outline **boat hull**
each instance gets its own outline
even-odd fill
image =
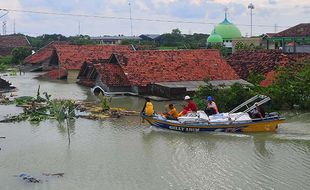
[[[158,128],[170,130],[174,131],[187,132],[232,132],[230,133],[239,132],[275,132],[277,129],[279,124],[284,122],[285,118],[280,118],[266,119],[258,121],[250,121],[242,123],[233,123],[227,124],[229,123],[223,124],[217,123],[191,124],[186,124],[170,121],[172,120],[166,120],[158,119],[155,117],[151,117],[143,115],[142,118],[146,120],[149,124]]]

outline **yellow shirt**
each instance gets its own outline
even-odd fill
[[[170,109],[170,112],[169,110],[168,114],[176,119],[177,117],[178,119],[178,113],[176,109],[177,108],[172,108],[174,109]]]
[[[151,102],[147,102],[146,105],[145,110],[145,114],[149,116],[153,115],[154,114],[154,110],[153,105]]]

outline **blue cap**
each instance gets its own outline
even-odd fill
[[[213,100],[212,96],[208,96],[207,99],[208,101],[212,101]]]

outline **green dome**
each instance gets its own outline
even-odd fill
[[[219,35],[213,31],[211,35],[207,38],[207,43],[223,43],[223,38]]]
[[[233,24],[228,21],[226,17],[225,17],[224,21],[216,26],[213,31],[214,32],[222,37],[223,40],[229,40],[237,38],[241,38],[242,36],[240,30]]]

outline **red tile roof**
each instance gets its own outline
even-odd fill
[[[217,50],[176,50],[174,51],[141,51],[131,52],[127,54],[115,54],[116,59],[117,58],[122,70],[127,77],[130,84],[138,86],[145,86],[150,83],[161,82],[188,81],[196,81],[203,80],[207,78],[211,80],[230,80],[239,79],[239,77],[236,73],[225,61]],[[104,73],[100,74],[104,76]]]
[[[100,74],[101,78],[101,82],[102,82],[108,86],[131,86],[129,81],[123,70],[119,65],[113,64],[108,64],[105,63],[101,64],[95,64],[94,66],[96,70],[96,72]]]
[[[275,37],[273,36],[277,34],[278,33],[266,33],[267,36],[271,38],[271,37]]]
[[[63,67],[70,70],[79,70],[84,62],[87,61],[92,61],[102,59],[108,59],[112,53],[121,53],[130,51],[130,47],[126,45],[127,46],[117,45],[54,45],[61,65]]]
[[[35,64],[41,63],[48,59],[52,56],[53,52],[55,49],[54,45],[66,44],[70,44],[67,42],[59,42],[56,41],[52,42],[43,47],[33,54],[29,56],[24,59],[24,63]]]
[[[24,35],[0,35],[0,55],[4,56],[9,55],[10,55],[12,50],[17,47],[30,47],[29,41],[27,39]]]
[[[68,73],[66,69],[62,68],[58,68],[60,69],[56,69],[49,71],[41,76],[41,77],[55,80],[60,79],[64,79],[66,78]]]
[[[53,51],[55,51],[58,57],[58,60],[61,66],[67,69],[72,70],[79,70],[83,63],[86,61],[90,62],[96,60],[104,59],[108,59],[112,53],[120,52],[119,53],[127,52],[131,50],[129,46],[113,45],[74,45],[66,43],[53,42],[42,48],[34,54],[28,57],[24,61],[24,63],[30,63],[34,64],[41,63],[49,58],[53,55]]]
[[[274,81],[276,77],[276,72],[277,71],[273,70],[269,72],[265,75],[265,79],[263,81],[262,80],[260,84],[262,87],[266,87],[272,84]]]
[[[289,62],[289,57],[282,53],[282,51],[266,50],[262,50],[260,51],[248,51],[238,52],[231,55],[227,58],[227,61],[238,74],[241,78],[247,80],[248,77],[250,72],[256,73],[265,74],[273,70],[282,63],[283,64],[287,64],[285,63]]]
[[[247,80],[250,72],[257,74],[261,74],[265,75],[266,79],[261,83],[262,86],[266,86],[270,85],[273,81],[276,74],[275,70],[279,67],[288,66],[293,64],[299,61],[304,60],[310,58],[310,54],[305,53],[295,54],[287,54],[277,50],[260,50],[258,51],[247,51],[235,53],[228,57],[227,61],[238,74],[241,78]]]
[[[278,33],[273,36],[274,37],[309,37],[310,35],[310,23],[302,23],[295,26]]]

